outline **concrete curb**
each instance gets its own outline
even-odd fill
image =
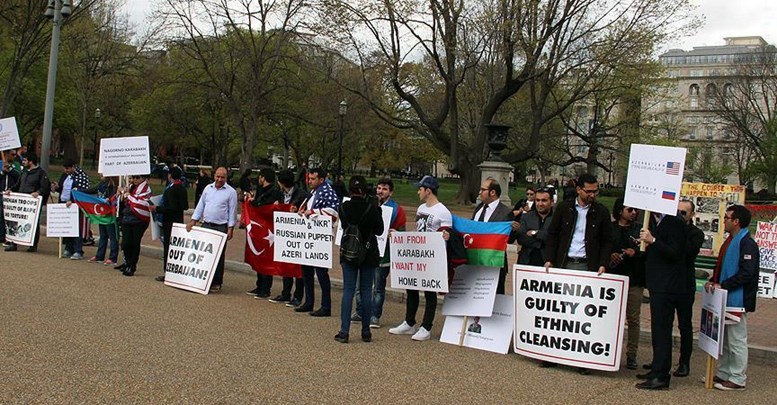
[[[764,365],[777,365],[777,348],[772,348],[755,345],[749,345],[749,362],[752,362]],[[241,262],[230,260],[225,260],[225,270],[251,275],[256,274],[249,265]],[[141,255],[147,257],[158,259],[162,259],[162,248],[145,245],[141,245]],[[406,294],[404,290],[394,289],[387,286],[386,293],[386,299],[390,299],[396,302],[406,302]],[[647,344],[651,343],[651,332],[646,330],[641,330],[640,337],[640,343]],[[331,283],[334,288],[343,289],[343,280],[331,278]],[[673,348],[679,348],[680,344],[680,336],[677,334],[673,334]],[[442,305],[444,301],[444,297],[438,297],[438,305]],[[696,343],[694,353],[701,353]],[[698,338],[694,336],[694,341],[698,343]],[[421,298],[423,303],[423,294]]]

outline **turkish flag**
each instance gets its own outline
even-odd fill
[[[274,255],[273,251],[274,237],[273,212],[278,211],[289,212],[292,206],[288,204],[272,204],[255,207],[247,201],[243,205],[242,217],[246,225],[246,243],[244,257],[244,261],[251,266],[253,270],[261,274],[288,277],[301,277],[301,265],[284,263],[274,261]]]

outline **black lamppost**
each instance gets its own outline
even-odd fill
[[[98,123],[101,117],[101,110],[98,108],[95,109],[94,123],[93,150],[92,169],[96,169],[96,160],[98,152],[97,140],[98,130]]]
[[[343,100],[339,105],[338,115],[339,119],[339,142],[338,157],[337,176],[341,175],[343,174],[342,167],[343,142],[344,122],[344,118],[347,112],[347,102]],[[334,178],[337,179],[337,177]]]
[[[609,169],[609,174],[608,172],[609,177],[608,186],[612,186],[614,177],[613,172],[613,161],[614,157],[613,152],[610,152],[608,157],[609,163],[608,167]]]

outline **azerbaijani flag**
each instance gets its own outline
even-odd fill
[[[511,230],[511,222],[481,222],[466,219],[453,215],[453,230],[462,236],[464,246],[467,250],[468,264],[500,268],[504,266],[505,257],[509,235]]]
[[[116,213],[115,196],[107,200],[105,199],[76,190],[75,189],[72,193],[73,200],[89,219],[93,223],[104,225],[110,224],[116,222]]]

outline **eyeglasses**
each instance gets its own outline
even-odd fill
[[[590,190],[584,189],[581,190],[587,194],[594,194],[594,195],[599,193],[599,189]]]
[[[682,216],[686,216],[687,214],[688,213],[684,210],[678,210],[678,214]]]
[[[482,188],[481,186],[480,191],[489,191],[489,189],[487,188]]]

